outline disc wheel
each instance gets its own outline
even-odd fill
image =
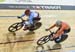
[[[23,26],[23,24],[21,23],[15,23],[11,25],[8,29],[9,32],[14,32],[20,30]]]
[[[60,41],[57,41],[55,38],[55,43],[59,43],[65,41],[68,37],[68,35],[62,35],[62,39],[61,37]]]
[[[42,23],[40,22],[37,23],[33,26],[35,27],[28,29],[31,31],[36,30],[41,27]]]
[[[46,43],[50,40],[48,35],[46,36],[44,36],[37,41],[37,45],[42,45]]]

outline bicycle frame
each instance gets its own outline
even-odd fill
[[[25,21],[26,21],[28,20],[24,20],[22,17],[20,18],[22,22],[20,23],[23,24],[24,27]]]

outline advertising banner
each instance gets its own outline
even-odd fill
[[[40,5],[28,4],[0,4],[0,9],[21,9],[19,10],[25,9],[38,10],[75,10],[75,6],[71,6],[63,5]]]

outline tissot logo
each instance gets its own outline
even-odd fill
[[[40,9],[61,9],[61,6],[32,6],[33,8]]]
[[[50,9],[61,9],[61,6],[41,6],[41,8]]]

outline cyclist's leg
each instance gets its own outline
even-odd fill
[[[62,36],[59,37],[54,39],[54,40],[56,43],[60,43]]]
[[[64,33],[61,38],[60,42],[61,42],[67,39],[68,35],[67,33],[71,32],[70,31],[70,27],[68,30],[64,30]]]
[[[29,21],[25,21],[24,25],[24,29],[22,30],[26,30],[29,29],[30,25]]]
[[[33,23],[33,24],[31,24],[30,28],[32,28],[36,25],[33,25],[38,21],[41,19],[39,17],[35,17],[32,19]]]
[[[71,29],[69,28],[68,30],[64,30],[64,34],[63,34],[61,39],[60,42],[61,42],[67,39],[68,38],[68,34],[66,33],[69,33]]]
[[[33,22],[41,20],[41,18],[39,14],[38,15],[38,16],[33,18]]]
[[[55,34],[59,31],[61,27],[60,27],[56,30]]]
[[[62,31],[64,32],[61,36],[55,39],[55,42],[58,43],[62,42],[63,41],[68,37],[67,33],[69,33],[71,29],[70,28],[67,30]],[[59,29],[60,31],[60,27],[56,32],[56,34]]]
[[[64,30],[64,33],[69,33],[71,30],[71,28],[67,29],[69,30]]]
[[[55,38],[55,42],[58,43],[59,43],[67,39],[68,36],[67,33],[65,33],[63,34],[57,38]]]

